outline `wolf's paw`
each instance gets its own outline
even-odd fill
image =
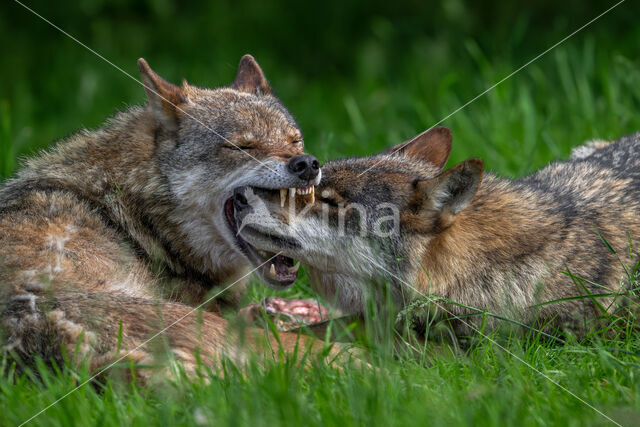
[[[249,322],[256,322],[263,314],[271,318],[278,330],[286,331],[306,325],[328,320],[329,316],[328,309],[314,300],[310,299],[287,299],[275,297],[265,299],[259,303],[253,303],[239,311],[238,316],[243,318]]]

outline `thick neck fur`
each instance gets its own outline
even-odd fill
[[[485,177],[476,195],[466,209],[459,213],[453,224],[425,244],[420,258],[422,265],[417,271],[414,281],[421,292],[434,294],[466,305],[511,316],[521,316],[526,308],[539,302],[555,300],[580,293],[571,279],[564,273],[568,270],[575,275],[613,289],[619,288],[623,270],[602,241],[596,230],[602,234],[613,247],[624,254],[627,232],[636,233],[640,230],[638,220],[628,214],[624,205],[613,207],[602,203],[603,195],[612,194],[625,182],[614,179],[611,171],[588,164],[558,163],[532,176],[518,181],[499,179],[490,175]],[[595,293],[602,292],[602,288],[591,290]]]
[[[442,296],[455,291],[455,286],[478,281],[478,274],[488,274],[497,270],[509,270],[513,275],[517,273],[530,256],[535,255],[544,257],[544,248],[552,243],[554,232],[562,219],[554,215],[543,215],[545,202],[539,195],[527,188],[486,175],[480,188],[468,207],[459,213],[451,225],[436,235],[424,248],[424,255],[420,258],[424,268],[432,278],[429,285],[425,274],[420,280],[420,287],[424,292],[429,286],[432,292]],[[487,280],[486,276],[479,280]]]
[[[162,152],[171,149],[174,143],[171,135],[159,132],[154,118],[148,110],[136,106],[128,111],[120,113],[108,121],[106,125],[93,131],[82,131],[59,144],[51,150],[36,158],[29,159],[17,178],[8,183],[6,187],[45,186],[70,191],[99,209],[106,218],[123,231],[150,260],[167,265],[173,273],[195,275],[197,279],[219,283],[239,275],[245,263],[240,260],[225,263],[229,267],[223,268],[199,257],[191,248],[176,222],[176,204],[159,163]],[[226,248],[225,240],[220,236],[220,242],[211,242],[212,247],[219,246]],[[226,254],[236,252],[227,247]]]

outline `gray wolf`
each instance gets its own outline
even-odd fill
[[[152,333],[180,318],[230,284],[239,283],[221,297],[206,305],[197,329],[196,314],[166,331],[166,340],[175,358],[193,367],[197,351],[207,357],[227,356],[243,359],[248,354],[242,351],[219,313],[226,306],[235,303],[250,266],[246,246],[237,237],[231,209],[234,188],[248,185],[260,188],[310,193],[321,178],[317,159],[304,153],[302,134],[290,113],[273,93],[258,63],[248,54],[240,62],[237,76],[231,85],[216,89],[199,88],[184,81],[181,86],[172,85],[154,72],[142,58],[138,63],[149,104],[118,113],[97,130],[83,130],[26,162],[16,175],[0,187],[0,308],[4,348],[28,363],[35,355],[58,362],[70,356],[90,361],[92,367],[98,367],[141,345]],[[291,259],[282,256],[276,257],[277,271],[261,270],[276,286],[296,280]],[[151,364],[154,356],[148,344],[134,351],[128,358],[136,363]],[[299,341],[295,335],[282,334],[280,338],[286,351],[292,351]],[[248,346],[256,349],[258,331],[247,332]],[[274,348],[279,344],[266,340]]]
[[[451,135],[447,128],[435,128],[378,156],[332,161],[323,166],[323,180],[316,192],[316,204],[301,200],[294,208],[282,207],[275,192],[249,187],[236,189],[236,221],[254,218],[242,227],[241,237],[257,250],[282,253],[308,264],[313,288],[344,311],[362,315],[365,309],[365,296],[373,292],[373,283],[382,276],[389,284],[388,290],[399,307],[406,307],[424,294],[440,303],[440,313],[448,312],[456,331],[463,335],[482,325],[489,329],[499,326],[501,316],[554,333],[570,332],[579,336],[598,327],[594,319],[617,310],[612,294],[626,291],[635,279],[632,275],[639,256],[634,242],[640,235],[640,133],[609,143],[597,141],[577,150],[568,162],[555,162],[529,176],[511,181],[485,172],[482,160],[472,158],[443,171],[451,149]]]

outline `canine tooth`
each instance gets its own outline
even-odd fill
[[[287,193],[287,189],[286,188],[282,188],[281,190],[280,188],[280,203],[281,207],[284,207],[285,205]]]
[[[289,272],[292,273],[296,273],[298,270],[300,266],[300,262],[299,261],[293,266],[288,268]]]
[[[271,276],[275,276],[276,274],[275,267],[276,266],[272,263],[270,267],[270,271],[269,271],[271,275]]]
[[[289,188],[290,203],[294,203],[295,205],[295,202],[296,188]]]
[[[311,186],[310,194],[311,194],[310,200],[312,205],[315,201],[315,186]]]

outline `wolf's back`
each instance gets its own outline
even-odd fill
[[[608,207],[618,211],[640,205],[640,132],[609,142],[597,141],[585,145],[579,155],[574,155],[566,162],[556,162],[516,182],[542,197],[549,196],[557,203],[578,208],[588,205],[600,208]]]
[[[640,178],[640,149],[640,132],[623,137],[598,149],[594,150],[592,154],[582,159],[577,160],[578,162],[583,161],[598,165],[604,168],[609,168],[618,172],[623,176],[627,176],[636,179]]]

